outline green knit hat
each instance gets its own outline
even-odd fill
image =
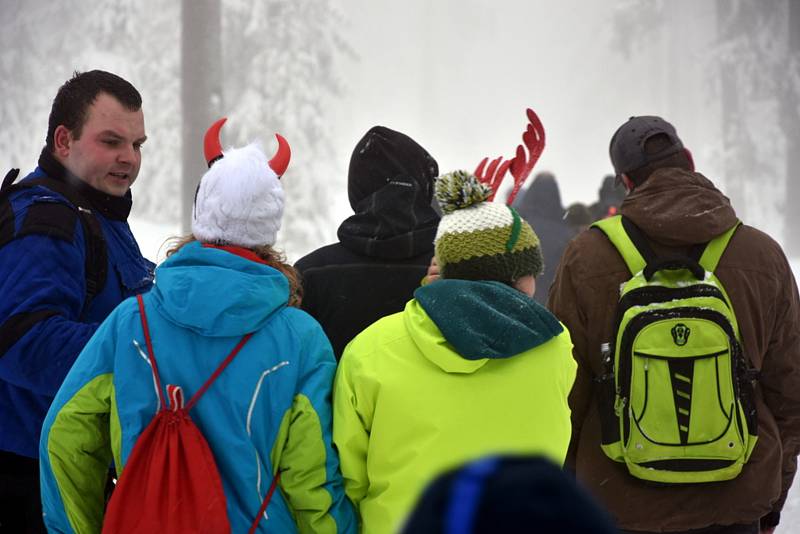
[[[488,201],[494,191],[471,174],[462,170],[440,176],[435,185],[435,196],[444,214],[439,224],[435,242],[435,253],[442,278],[473,280],[494,280],[506,283],[511,283],[527,275],[539,276],[543,270],[543,260],[539,238],[528,223],[512,208],[503,204]]]

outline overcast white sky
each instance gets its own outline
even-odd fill
[[[695,29],[707,26],[707,31],[677,36],[656,28],[643,36],[628,59],[612,46],[613,18],[620,2],[576,0],[558,1],[408,0],[404,2],[339,0],[349,22],[345,35],[359,56],[356,60],[342,62],[348,91],[338,109],[341,117],[335,122],[337,147],[345,163],[356,140],[372,125],[380,124],[409,133],[435,156],[443,172],[462,167],[472,170],[483,156],[512,155],[526,124],[525,107],[535,108],[545,126],[548,144],[536,170],[551,170],[559,179],[565,204],[575,201],[593,202],[603,174],[611,172],[607,151],[610,135],[632,114],[660,114],[673,121],[688,146],[696,147],[699,168],[703,168],[703,157],[712,153],[711,143],[702,135],[715,136],[718,114],[703,94],[704,77],[698,49],[714,37],[713,3],[676,0]],[[681,69],[683,84],[666,83],[671,57],[676,54],[686,59]],[[681,47],[672,54],[665,53],[671,43]]]
[[[552,170],[559,180],[564,204],[594,201],[603,176],[612,171],[606,150],[613,131],[631,115],[658,114],[670,120],[694,155],[698,168],[725,191],[720,109],[714,62],[717,32],[714,0],[404,0],[331,0],[342,15],[339,34],[355,55],[331,51],[343,86],[342,95],[328,100],[320,135],[332,138],[336,156],[320,176],[289,176],[298,183],[327,185],[325,201],[333,206],[330,227],[325,229],[327,242],[334,241],[336,225],[350,212],[346,192],[346,173],[352,147],[371,126],[379,124],[407,133],[430,151],[443,173],[458,168],[472,169],[485,156],[512,156],[526,125],[525,108],[535,108],[547,131],[547,146],[535,171]],[[172,35],[161,56],[150,26],[139,21],[141,9],[175,20],[169,27],[179,29],[180,9],[165,0],[140,0],[136,22],[127,26],[146,50],[60,50],[64,57],[52,57],[52,64],[42,64],[42,50],[32,56],[28,46],[12,52],[26,56],[25,69],[46,69],[47,86],[41,85],[25,112],[30,128],[0,132],[0,147],[10,146],[9,163],[27,170],[36,162],[53,93],[73,69],[106,68],[124,76],[141,71],[133,67],[144,62],[171,65],[178,57],[180,40]],[[150,139],[135,196],[163,185],[150,182],[160,169],[159,182],[179,177],[180,122],[162,120],[176,111],[164,105],[164,93],[172,104],[179,97],[177,81],[168,86],[131,76],[142,92]],[[744,219],[780,239],[783,227],[776,209],[783,177],[766,173],[754,178],[760,194],[774,199],[745,213]],[[765,147],[779,146],[774,109],[752,114]],[[35,20],[54,9],[42,0],[30,2],[6,0],[36,28]],[[69,42],[69,26],[45,31],[34,43]],[[226,94],[225,114],[252,114],[253,110]],[[125,14],[102,7],[95,15],[112,27]],[[286,244],[285,249],[294,258],[323,243]],[[296,141],[293,169],[301,169],[308,152]],[[287,214],[305,199],[290,192],[287,199]],[[14,80],[0,81],[0,97],[9,94]],[[262,139],[269,142],[272,125],[264,124]],[[763,0],[764,7],[783,5],[783,0]],[[311,79],[297,79],[297,87],[316,83]],[[235,50],[246,59],[257,50]],[[653,6],[669,6],[655,17]],[[251,5],[229,1],[226,7]],[[275,45],[265,34],[263,46]],[[288,139],[297,139],[292,131],[284,131]],[[230,124],[228,136],[241,125]],[[628,14],[628,25],[618,24]],[[18,20],[6,21],[18,29]]]

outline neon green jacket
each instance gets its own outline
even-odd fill
[[[563,465],[571,433],[570,414],[567,400],[576,372],[569,333],[545,308],[518,291],[497,282],[442,280],[419,289],[404,311],[381,319],[362,332],[346,347],[337,373],[334,389],[334,441],[339,451],[346,493],[359,509],[363,533],[395,533],[428,482],[440,472],[471,459],[494,453],[542,454]]]

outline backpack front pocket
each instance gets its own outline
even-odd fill
[[[668,318],[662,316],[639,329],[632,344],[628,408],[624,445],[629,461],[640,463],[669,460],[713,459],[732,462],[742,457],[746,449],[746,441],[742,433],[736,393],[731,339],[724,324],[712,315],[698,319],[696,309],[690,317],[677,312]],[[686,339],[696,334],[703,336],[689,345]]]

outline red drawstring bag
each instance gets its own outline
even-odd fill
[[[161,408],[137,440],[109,503],[103,525],[103,534],[141,533],[156,532],[181,534],[200,533],[216,534],[231,533],[226,508],[226,500],[221,480],[213,455],[205,438],[191,419],[189,412],[208,388],[227,366],[253,334],[245,335],[211,376],[184,407],[182,390],[179,386],[167,385],[170,407],[165,402],[149,331],[142,296],[137,296],[144,334]],[[255,531],[279,480],[279,472],[274,478],[250,530]]]

